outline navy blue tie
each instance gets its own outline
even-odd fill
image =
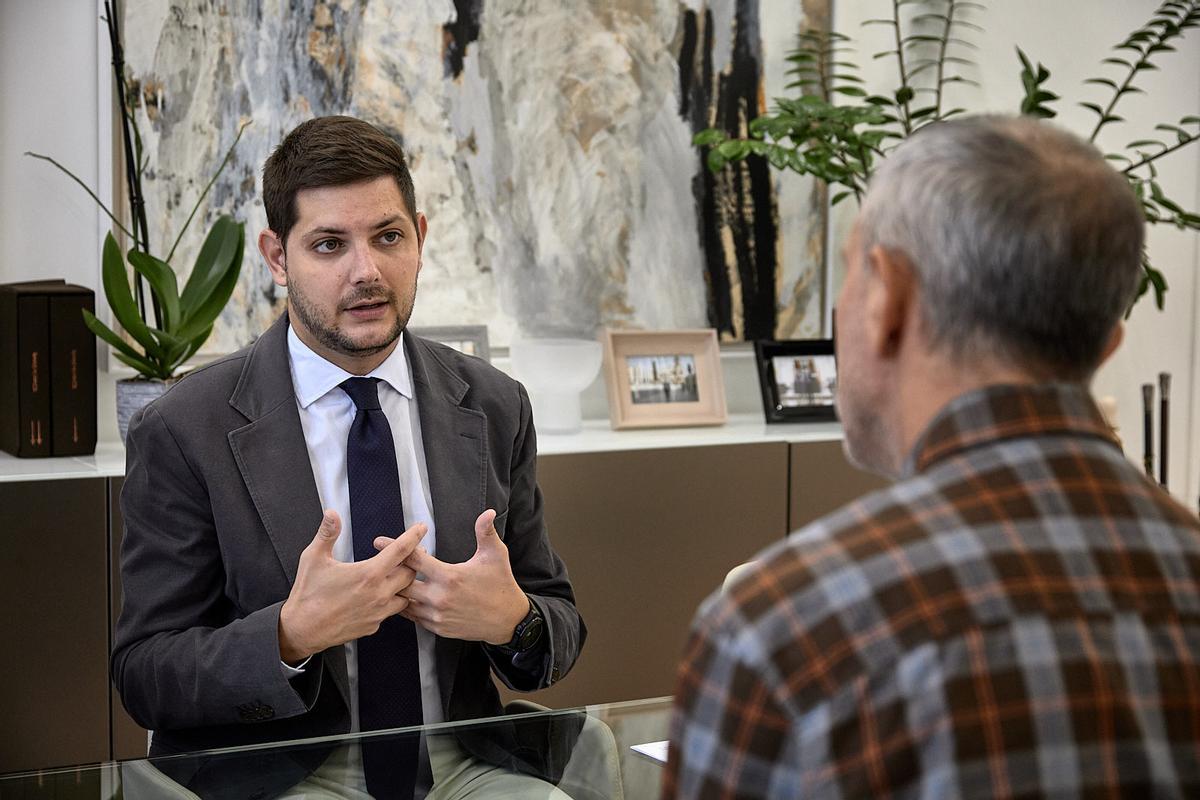
[[[377,554],[372,542],[379,536],[398,537],[405,529],[402,498],[393,435],[378,398],[378,378],[351,378],[339,384],[358,409],[347,439],[347,463],[354,559],[361,562]],[[376,634],[357,639],[358,689],[361,731],[419,725],[423,722],[417,639],[413,623],[398,615],[384,620]],[[365,742],[362,750],[368,789],[374,797],[411,797],[417,769],[419,737],[411,735],[398,742]]]

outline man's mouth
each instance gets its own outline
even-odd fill
[[[371,310],[388,304],[388,298],[373,298],[371,299],[365,299],[356,301],[344,307],[345,310],[356,311]]]

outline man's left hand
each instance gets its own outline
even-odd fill
[[[513,577],[507,548],[494,528],[495,510],[487,509],[477,519],[475,525],[477,549],[471,559],[462,563],[441,562],[421,547],[414,551],[404,563],[419,574],[400,594],[411,601],[401,615],[441,637],[501,645],[510,641],[516,626],[528,613],[530,602]],[[392,540],[380,536],[374,541],[377,549],[387,545]]]

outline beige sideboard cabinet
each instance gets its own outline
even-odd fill
[[[612,432],[606,422],[588,423],[580,435],[540,437],[538,466],[550,538],[567,565],[590,636],[574,672],[557,686],[529,697],[552,708],[605,703],[671,694],[677,664],[695,607],[720,584],[726,572],[799,526],[884,483],[849,466],[842,455],[839,426],[829,423],[764,426],[759,415],[734,416],[722,427]],[[113,628],[120,606],[119,550],[122,527],[118,500],[124,468],[123,449],[103,444],[93,457],[23,460],[0,455],[0,511],[4,521],[0,543],[0,631],[4,655],[0,662],[0,707],[6,714],[0,739],[0,773],[144,756],[147,736],[125,713],[106,675]]]

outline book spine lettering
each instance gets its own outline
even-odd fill
[[[83,321],[82,309],[94,310],[94,294],[51,295],[49,303],[51,376],[51,425],[53,432],[52,452],[55,456],[92,454],[95,450],[97,434],[96,409],[96,373],[94,340]]]
[[[19,385],[18,400],[21,435],[17,455],[21,457],[42,457],[51,455],[50,382],[47,368],[49,336],[48,299],[46,295],[20,295],[17,302],[18,328],[18,373]]]

